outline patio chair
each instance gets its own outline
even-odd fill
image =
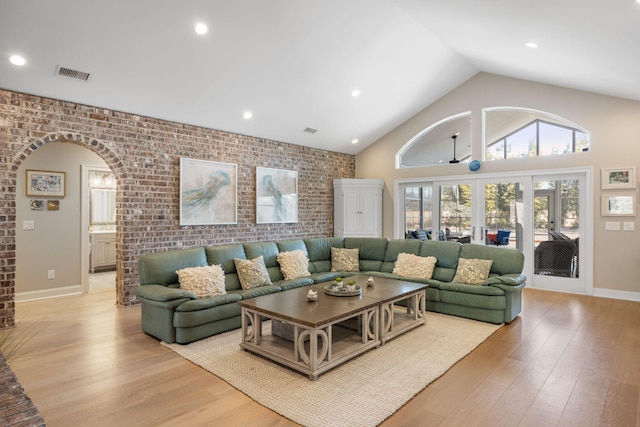
[[[534,274],[547,275],[566,277],[572,277],[574,263],[577,249],[575,242],[568,240],[553,240],[541,242],[535,250],[534,255]]]
[[[509,239],[511,231],[509,230],[498,230],[496,244],[501,246],[505,246],[509,245]]]

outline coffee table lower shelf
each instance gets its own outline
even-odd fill
[[[294,327],[293,342],[270,334],[264,334],[262,325],[265,314],[243,307],[242,312],[242,325],[243,337],[240,345],[242,349],[250,351],[282,364],[307,375],[313,381],[321,374],[371,349],[382,345],[379,336],[379,311],[377,306],[317,327],[310,327],[289,321]],[[358,319],[358,324],[369,326],[354,330],[337,324],[352,318]],[[285,321],[276,317],[271,319]]]

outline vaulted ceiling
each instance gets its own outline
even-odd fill
[[[355,0],[113,0],[104,3],[82,0],[4,0],[0,2],[0,88],[22,92],[333,151],[356,154],[479,71],[542,82],[640,101],[640,57],[636,43],[640,40],[640,4],[634,0]],[[88,81],[58,75],[59,67],[89,73]],[[27,62],[20,67],[9,62],[11,55],[21,55]],[[197,23],[204,23],[209,31],[201,36],[193,30]],[[527,42],[537,43],[538,48],[525,47]]]

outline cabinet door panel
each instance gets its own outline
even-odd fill
[[[344,219],[344,231],[345,235],[356,235],[360,233],[360,228],[359,226],[361,218],[359,198],[360,191],[355,190],[345,190],[344,193],[345,214]]]

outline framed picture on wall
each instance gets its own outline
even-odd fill
[[[636,198],[634,192],[624,193],[606,194],[602,195],[602,216],[636,216]]]
[[[26,170],[26,195],[29,196],[65,197],[66,191],[66,173],[64,172],[47,171],[39,170]]]
[[[258,167],[256,169],[256,221],[258,224],[263,223],[294,223],[298,221],[298,171]]]
[[[602,189],[628,189],[635,188],[636,186],[635,167],[626,167],[622,168],[616,168],[602,169]]]
[[[237,224],[237,165],[196,159],[180,158],[180,225]]]

